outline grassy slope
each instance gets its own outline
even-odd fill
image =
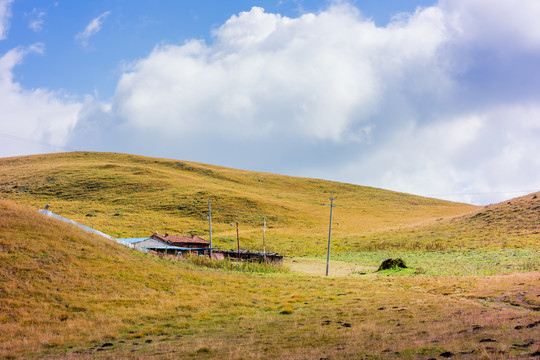
[[[540,248],[540,191],[528,195],[484,207],[464,215],[445,219],[441,218],[429,221],[421,225],[384,230],[370,235],[370,241],[361,243],[358,250],[459,250],[521,248]]]
[[[365,266],[377,267],[384,259],[391,257],[401,257],[418,272],[429,274],[497,274],[518,271],[538,271],[540,267],[540,191],[528,195],[484,207],[465,215],[428,221],[423,224],[380,231],[368,234],[369,241],[365,241],[356,246],[351,246],[350,251],[334,255],[335,259]]]
[[[540,280],[537,273],[518,273],[502,276],[388,277],[375,274],[344,278],[317,278],[292,274],[252,275],[193,268],[186,263],[168,261],[135,252],[66,224],[43,216],[29,208],[0,200],[0,358],[24,357],[131,358],[259,358],[318,359],[322,357],[356,359],[365,356],[374,359],[411,358],[438,358],[442,352],[453,352],[454,359],[501,358],[524,358],[538,350],[538,312],[530,310],[540,307]]]
[[[328,223],[329,206],[322,206],[330,196],[338,196],[333,235],[335,251],[369,248],[374,233],[391,228],[401,228],[434,219],[466,213],[477,209],[472,206],[366,187],[327,181],[236,170],[202,164],[121,154],[76,152],[70,153],[0,159],[0,196],[30,205],[43,207],[47,203],[51,203],[54,212],[91,226],[117,237],[132,237],[155,231],[185,234],[192,230],[207,237],[207,200],[213,200],[213,229],[217,246],[234,247],[235,230],[229,225],[236,218],[240,223],[242,247],[253,249],[262,249],[262,218],[266,217],[268,222],[267,243],[270,249],[288,254],[303,255],[324,253]]]

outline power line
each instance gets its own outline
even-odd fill
[[[523,190],[509,191],[489,192],[469,193],[462,193],[442,194],[428,194],[422,196],[446,196],[467,195],[486,195],[497,194],[518,193],[530,193],[538,191],[538,189],[534,190]]]
[[[77,150],[67,147],[59,145],[55,145],[48,143],[40,141],[33,140],[13,135],[1,132],[0,131],[0,136],[13,140],[26,142],[36,144],[38,145],[52,147],[66,150],[71,151],[77,151]]]
[[[490,195],[495,194],[518,193],[530,193],[538,191],[539,188],[531,190],[514,190],[508,191],[488,192],[466,193],[458,193],[436,194],[425,194],[421,196],[424,196],[430,197],[445,196],[473,195]],[[58,145],[54,145],[46,142],[33,140],[1,132],[0,131],[0,136],[13,140],[26,142],[35,144],[45,146],[71,151],[79,151],[76,149],[71,148],[64,146]]]

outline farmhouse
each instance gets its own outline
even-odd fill
[[[76,222],[53,213],[49,210],[38,210],[43,214],[78,226],[85,230],[99,235],[127,246],[141,251],[162,254],[169,254],[178,256],[188,254],[205,255],[217,260],[230,259],[254,262],[261,262],[271,263],[279,265],[283,264],[283,255],[271,252],[258,252],[242,250],[221,250],[217,248],[210,248],[210,242],[196,235],[186,236],[171,235],[167,234],[161,235],[157,233],[153,233],[150,237],[132,238],[116,238]]]
[[[197,236],[193,236],[189,237],[185,236],[169,235],[170,234],[160,235],[154,232],[150,237],[136,238],[129,238],[117,239],[122,242],[127,243],[136,248],[159,253],[179,255],[180,254],[185,254],[189,253],[202,255],[208,252],[209,248],[209,242]]]
[[[196,235],[188,236],[184,236],[154,233],[150,237],[138,238],[129,238],[117,239],[122,242],[127,243],[136,248],[146,251],[154,252],[160,254],[184,255],[189,254],[193,254],[210,256],[210,242]],[[283,255],[271,252],[266,253],[242,250],[224,250],[213,248],[211,255],[212,259],[221,260],[226,259],[247,261],[252,262],[264,262],[279,265],[283,264]]]
[[[205,253],[206,250],[209,250],[210,246],[209,241],[205,240],[200,237],[195,235],[189,236],[185,236],[171,235],[167,234],[161,235],[155,233],[150,237],[153,239],[168,244],[172,246],[178,247],[186,249],[192,249],[201,255]]]

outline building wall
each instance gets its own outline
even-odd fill
[[[174,246],[189,248],[207,248],[210,246],[208,245],[203,244],[185,243],[174,243]]]

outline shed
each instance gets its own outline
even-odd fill
[[[151,237],[152,239],[168,244],[172,246],[180,247],[186,249],[191,252],[196,252],[201,255],[205,254],[210,248],[210,242],[196,235],[188,236],[171,235],[167,234],[162,235],[155,233]]]
[[[152,237],[144,237],[142,238],[127,238],[117,239],[126,243],[131,244],[136,248],[145,250],[150,251],[154,251],[158,253],[167,254],[173,254],[178,255],[178,253],[183,253],[196,251],[200,250],[204,250],[204,248],[191,248],[176,246],[154,238]]]

